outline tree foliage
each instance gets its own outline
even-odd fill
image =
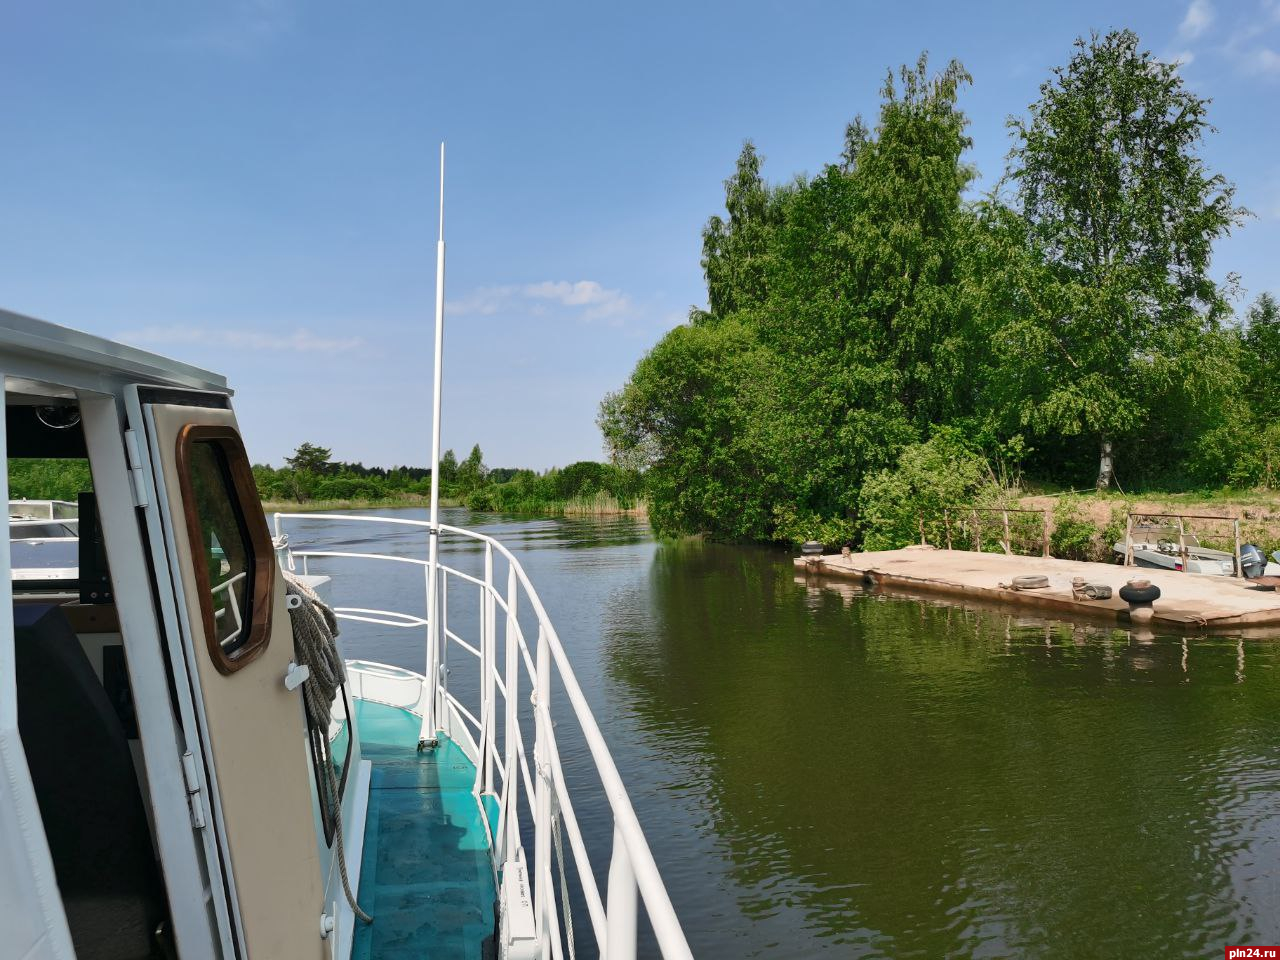
[[[1026,308],[1000,330],[1001,371],[1015,383],[1010,395],[1019,423],[1039,433],[1087,434],[1100,440],[1129,438],[1148,432],[1154,419],[1204,403],[1217,375],[1204,364],[1197,348],[1228,312],[1228,297],[1209,275],[1212,243],[1241,221],[1244,211],[1233,204],[1234,189],[1222,175],[1208,172],[1199,151],[1209,127],[1208,102],[1185,89],[1176,67],[1143,50],[1133,32],[1123,30],[1076,41],[1074,56],[1044,84],[1028,118],[1010,121],[1015,139],[1009,175],[1015,186],[1030,256],[1019,283]]]
[[[76,503],[80,492],[93,491],[93,485],[88,461],[84,459],[54,458],[9,458],[8,463],[9,495],[12,500],[30,499],[35,500],[55,499]]]
[[[983,456],[953,428],[940,428],[928,441],[903,448],[894,467],[868,475],[861,488],[863,547],[868,550],[892,549],[915,540],[921,518],[941,516],[945,510],[960,505],[984,503],[999,493],[993,474]]]
[[[1241,358],[1241,365],[1247,397],[1252,410],[1261,418],[1280,421],[1280,304],[1272,294],[1262,293],[1247,313]]]
[[[901,536],[890,502],[897,493],[929,497],[911,473],[921,463],[966,480],[970,462],[987,462],[995,482],[1008,482],[1026,468],[1042,479],[1073,484],[1089,480],[1102,439],[1112,443],[1123,476],[1190,476],[1200,440],[1230,422],[1242,336],[1225,323],[1234,281],[1216,286],[1209,273],[1212,244],[1242,220],[1229,182],[1207,169],[1199,151],[1208,132],[1207,102],[1186,91],[1175,68],[1142,51],[1135,36],[1125,31],[1079,41],[1069,64],[1054,72],[1026,119],[1011,122],[1010,195],[968,196],[977,173],[964,159],[970,143],[959,97],[972,80],[957,61],[933,74],[925,57],[887,76],[874,126],[857,117],[847,126],[840,158],[813,175],[770,186],[754,143],[746,142],[725,188],[725,215],[712,216],[702,236],[708,301],[643,357],[624,386],[601,403],[599,422],[614,463],[645,469],[657,532],[756,540]],[[945,496],[973,496],[967,480]]]
[[[324,473],[328,468],[332,450],[307,442],[302,442],[296,449],[292,456],[286,458],[287,465],[292,469],[299,472],[308,472],[317,474]]]
[[[478,443],[460,465],[451,449],[441,456],[441,495],[448,501],[464,503],[474,509],[521,513],[551,513],[581,501],[602,496],[619,509],[633,509],[646,495],[644,479],[638,472],[610,464],[584,461],[542,472],[519,468],[490,468],[486,466]],[[330,460],[331,450],[304,442],[281,469],[258,463],[252,467],[256,484],[262,499],[284,501],[426,501],[430,494],[431,468],[402,466],[387,468]],[[40,465],[15,472],[19,489],[60,489],[80,481],[76,472],[60,487],[50,479],[65,461],[31,461]],[[301,469],[298,463],[311,464]]]

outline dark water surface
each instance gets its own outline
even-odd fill
[[[446,522],[494,533],[519,555],[554,621],[621,770],[696,955],[703,957],[1220,957],[1225,943],[1280,943],[1280,642],[1163,636],[1139,640],[1123,631],[1071,625],[1002,611],[877,595],[847,583],[798,580],[786,553],[692,542],[655,544],[644,525],[631,520],[512,520],[448,510]],[[336,604],[422,610],[421,571],[369,572],[334,562]],[[345,653],[423,669],[421,632],[353,625],[344,628]],[[611,834],[602,799],[578,811],[603,882]],[[328,542],[395,553],[418,543],[413,534],[376,546],[381,530],[369,524]],[[450,625],[463,624],[474,602],[450,596]],[[565,764],[585,770],[581,748],[565,743]],[[455,666],[456,688],[465,698],[464,664]],[[579,946],[591,939],[581,910]],[[462,564],[478,570],[478,551]],[[311,524],[297,521],[298,541]]]

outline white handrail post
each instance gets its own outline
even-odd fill
[[[442,726],[447,716],[448,666],[448,648],[449,644],[448,633],[448,576],[438,577],[438,582],[441,628],[437,635],[439,664],[437,682],[437,689],[439,697],[439,704],[437,710],[438,725]]]
[[[637,884],[621,829],[615,821],[612,853],[608,881],[605,959],[610,960],[635,960],[637,947]]]
[[[514,566],[509,566],[507,600],[505,686],[506,684],[504,743],[505,753],[505,767],[504,792],[508,798],[500,813],[500,819],[505,828],[504,860],[511,861],[520,845],[518,821],[514,811],[517,806],[520,780],[517,747],[519,732],[516,713],[519,678],[518,670],[517,611],[517,577]]]
[[[544,630],[540,624],[538,633],[534,703],[535,735],[534,753],[535,769],[535,812],[534,903],[538,937],[543,960],[551,956],[550,901],[552,897],[550,857],[551,834],[550,755],[549,740],[552,732],[547,728],[550,721],[550,646]],[[559,936],[558,929],[553,935]]]
[[[485,584],[482,595],[482,672],[482,719],[485,726],[486,740],[481,746],[482,758],[482,792],[494,792],[494,753],[496,712],[495,707],[496,686],[495,682],[496,626],[496,606],[493,581],[493,555],[492,546],[486,542],[485,551],[484,578]]]
[[[426,706],[420,731],[420,741],[432,742],[437,738],[436,706],[437,694],[437,644],[436,640],[438,625],[435,572],[436,568],[435,547],[437,538],[433,530],[430,536],[432,558],[425,569],[425,594],[427,615],[426,632],[426,661],[424,673],[425,683],[429,688],[424,690]]]

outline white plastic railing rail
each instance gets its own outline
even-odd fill
[[[424,618],[404,612],[337,606],[334,613],[346,619],[394,627],[428,629],[427,677],[436,676],[437,718],[449,710],[460,719],[477,758],[476,794],[497,798],[500,812],[493,839],[499,864],[525,860],[520,827],[521,792],[525,811],[532,813],[534,850],[532,877],[535,922],[540,956],[562,960],[566,943],[573,955],[573,920],[560,917],[552,861],[553,823],[558,822],[568,843],[600,956],[609,960],[634,960],[637,948],[637,892],[645,908],[663,958],[682,960],[693,957],[620,775],[550,619],[522,566],[505,546],[489,535],[441,524],[440,533],[484,545],[482,578],[438,562],[440,631],[432,631]],[[586,743],[612,814],[613,838],[605,899],[601,893],[565,780],[552,711],[553,668]],[[339,549],[310,549],[284,538],[286,522],[300,520],[388,525],[422,531],[424,553],[430,530],[429,522],[387,517],[344,514],[274,514],[275,535],[288,565],[301,560],[305,574],[313,558],[409,564],[424,568],[424,596],[430,561],[410,556]],[[480,661],[479,709],[469,711],[448,689],[447,648],[451,643]],[[479,636],[472,644],[450,629],[448,619],[449,582],[476,589],[480,601]],[[537,621],[537,636],[532,652],[518,620],[522,598]],[[494,581],[495,554],[508,562],[505,596]],[[521,720],[534,727],[533,765],[531,770]],[[505,615],[504,656],[498,657],[498,611]],[[519,697],[521,666],[533,696]],[[497,726],[497,703],[503,701],[503,725]]]

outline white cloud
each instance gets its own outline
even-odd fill
[[[1248,54],[1244,62],[1245,67],[1249,72],[1257,74],[1280,75],[1280,54],[1270,48],[1262,47]]]
[[[1257,42],[1267,43],[1266,37],[1273,34],[1280,25],[1280,0],[1261,0],[1254,14],[1238,18],[1236,25],[1218,51],[1229,60],[1240,73],[1255,75],[1280,75],[1280,56],[1272,46],[1256,46]]]
[[[1202,36],[1212,23],[1214,18],[1213,8],[1209,0],[1192,0],[1179,27],[1178,34],[1184,40],[1193,40]]]
[[[341,353],[360,346],[365,342],[359,337],[334,338],[319,336],[304,328],[298,328],[287,334],[219,328],[205,328],[182,325],[168,326],[152,326],[118,334],[116,338],[124,342],[145,347],[158,345],[187,344],[257,350],[275,350],[299,353]]]
[[[524,287],[523,292],[528,298],[549,300],[571,307],[585,307],[584,317],[589,320],[616,316],[627,311],[631,305],[628,297],[618,290],[604,288],[597,281],[545,281]]]
[[[619,323],[632,309],[632,302],[626,294],[619,290],[607,288],[593,280],[567,281],[552,281],[548,280],[530,284],[494,286],[478,288],[466,297],[449,303],[448,312],[454,314],[492,315],[501,312],[525,312],[537,314],[545,311],[545,304],[549,303],[579,311],[583,320],[592,321],[604,319]]]
[[[1168,55],[1163,58],[1166,63],[1173,64],[1182,67],[1188,66],[1195,61],[1195,54],[1189,50],[1181,50]]]

